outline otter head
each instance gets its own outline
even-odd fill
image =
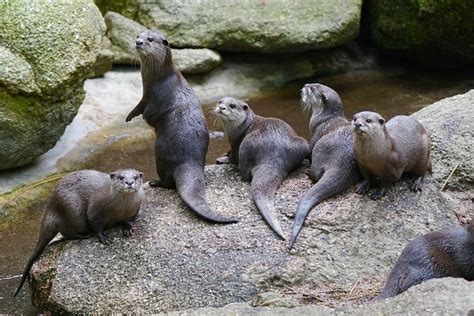
[[[214,113],[219,120],[220,120],[224,127],[229,126],[233,127],[237,127],[244,123],[246,119],[250,112],[250,109],[248,105],[245,101],[236,99],[231,97],[225,97],[218,101]]]
[[[167,58],[171,58],[171,54],[169,45],[168,41],[165,36],[161,33],[157,31],[151,30],[146,30],[141,33],[137,36],[136,43],[136,49],[139,55],[142,62],[149,61],[155,65],[160,67],[165,63]]]
[[[338,94],[332,89],[324,85],[316,83],[309,84],[305,84],[301,91],[301,102],[303,107],[308,110],[311,109],[314,116],[322,113],[327,110],[332,111],[336,110],[338,111],[342,111],[342,102]]]
[[[383,117],[379,114],[375,112],[365,111],[357,113],[353,116],[352,125],[353,130],[356,136],[361,137],[381,136],[385,135],[384,130],[385,121]]]
[[[138,191],[141,187],[143,182],[143,173],[133,169],[121,169],[113,172],[109,174],[110,178],[111,178],[112,182],[111,186],[112,192],[134,193]]]

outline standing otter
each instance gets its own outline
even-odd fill
[[[298,137],[294,130],[284,121],[274,118],[267,118],[256,115],[244,101],[229,97],[225,97],[218,102],[214,112],[216,116],[222,124],[224,131],[231,146],[231,150],[224,156],[217,159],[216,163],[231,163],[236,164],[243,179],[251,182],[251,190],[255,204],[265,220],[278,236],[285,240],[283,232],[272,203],[275,193],[288,173],[298,167],[309,153],[308,143],[305,139]]]
[[[136,46],[141,61],[141,73],[143,84],[143,97],[139,103],[126,118],[127,122],[141,114],[147,123],[155,129],[156,138],[155,147],[155,154],[156,166],[159,180],[149,182],[152,187],[176,188],[181,198],[190,209],[208,221],[222,223],[228,223],[237,222],[238,220],[221,215],[211,210],[205,199],[205,187],[204,172],[205,156],[208,150],[209,136],[206,121],[198,100],[192,89],[173,63],[169,44],[164,35],[156,31],[146,30],[137,37]]]
[[[410,172],[411,176],[409,188],[413,191],[421,191],[421,183],[427,171],[431,173],[430,150],[429,136],[421,124],[415,119],[409,116],[395,116],[386,123],[380,114],[373,112],[366,111],[355,114],[352,122],[354,134],[354,153],[364,180],[356,188],[356,194],[366,194],[373,182],[379,182],[383,185],[371,195],[371,199],[377,199],[383,196],[389,183],[400,180],[403,174]]]
[[[143,173],[132,169],[118,170],[108,174],[93,170],[83,170],[74,172],[62,178],[57,185],[50,196],[42,219],[39,237],[34,250],[26,265],[19,285],[13,296],[17,295],[26,279],[33,263],[43,251],[52,239],[60,232],[66,239],[76,239],[85,238],[93,232],[101,243],[109,244],[113,241],[105,234],[104,230],[121,223],[123,227],[125,236],[130,236],[133,231],[132,223],[138,212],[144,197],[144,191],[142,187]]]
[[[334,195],[348,188],[359,180],[360,176],[353,152],[353,140],[350,123],[344,116],[341,99],[334,90],[326,86],[317,83],[305,85],[301,92],[303,107],[312,109],[312,114],[309,125],[312,136],[310,143],[310,150],[312,150],[312,161],[308,176],[316,183],[303,196],[299,203],[296,213],[288,248],[291,249],[303,226],[305,220],[311,209],[325,199]]]
[[[382,293],[375,299],[383,299],[397,295],[405,291],[412,286],[433,278],[452,277],[459,278],[463,278],[469,281],[474,281],[474,222],[466,227],[462,227],[436,232],[432,232],[417,238],[412,241],[405,247],[390,273]]]

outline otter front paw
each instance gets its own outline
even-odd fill
[[[229,164],[230,162],[229,156],[222,156],[216,159],[216,164]]]
[[[355,192],[355,193],[359,195],[363,195],[367,193],[369,188],[369,181],[366,180],[356,185]]]
[[[421,186],[422,178],[423,177],[419,177],[411,179],[408,182],[410,190],[414,192],[421,192],[422,190]]]
[[[114,241],[109,237],[109,236],[104,233],[100,233],[97,235],[99,242],[101,242],[102,244],[109,245]]]
[[[379,199],[384,196],[385,192],[386,192],[385,188],[380,188],[376,190],[370,195],[370,199],[375,200]]]
[[[126,118],[126,120],[124,121],[128,122],[132,120],[132,119],[138,115],[139,114],[135,114],[132,110],[132,112],[130,112]]]
[[[122,228],[123,234],[125,237],[129,237],[133,234],[134,230],[132,224],[128,222],[124,224],[123,224]]]

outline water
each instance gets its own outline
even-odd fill
[[[474,81],[470,77],[470,70],[442,72],[421,70],[408,70],[401,68],[391,68],[355,72],[293,83],[277,91],[269,91],[262,97],[251,98],[247,101],[255,113],[264,116],[271,116],[283,119],[293,127],[298,134],[309,139],[308,123],[309,117],[302,114],[299,101],[299,92],[303,84],[309,82],[319,82],[332,87],[339,93],[342,99],[346,116],[351,118],[354,113],[364,110],[371,110],[379,112],[388,119],[397,114],[410,114],[440,99],[465,92],[474,87]],[[11,277],[19,275],[36,242],[42,210],[41,200],[34,208],[23,212],[14,222],[4,223],[0,222],[2,237],[0,241],[0,312],[33,314],[37,311],[29,302],[26,284],[16,299],[10,298],[20,279]],[[85,163],[84,168],[92,168],[104,171],[111,171],[119,168],[132,166],[145,172],[147,180],[155,178],[153,139],[139,143],[136,147],[125,151],[118,149],[98,154]],[[214,163],[215,159],[229,149],[226,139],[211,139],[208,155],[206,160],[207,164]],[[219,126],[214,127],[208,114],[208,123],[211,130],[220,130]],[[206,113],[215,106],[211,104],[205,107]]]

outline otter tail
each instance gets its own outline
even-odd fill
[[[283,181],[285,175],[281,175],[282,171],[268,165],[262,165],[252,169],[252,175],[251,190],[255,204],[266,222],[279,237],[285,241],[285,237],[273,205],[273,200],[275,193]]]
[[[297,209],[288,248],[291,250],[303,226],[305,220],[311,209],[325,199],[330,197],[348,188],[352,184],[350,180],[351,178],[347,173],[334,168],[325,172],[319,181],[310,188],[310,190],[305,193],[300,201]]]
[[[39,256],[43,251],[52,239],[57,235],[58,231],[55,224],[49,223],[45,225],[42,224],[39,237],[33,253],[29,259],[27,263],[23,272],[21,280],[19,285],[13,296],[14,298],[18,294],[22,287],[27,277],[34,262]],[[45,222],[43,219],[43,223]]]
[[[238,219],[227,217],[217,213],[210,208],[205,199],[205,184],[203,168],[201,166],[188,164],[177,167],[174,174],[177,190],[184,203],[195,213],[205,219],[211,222],[222,223],[233,223],[238,222]]]

